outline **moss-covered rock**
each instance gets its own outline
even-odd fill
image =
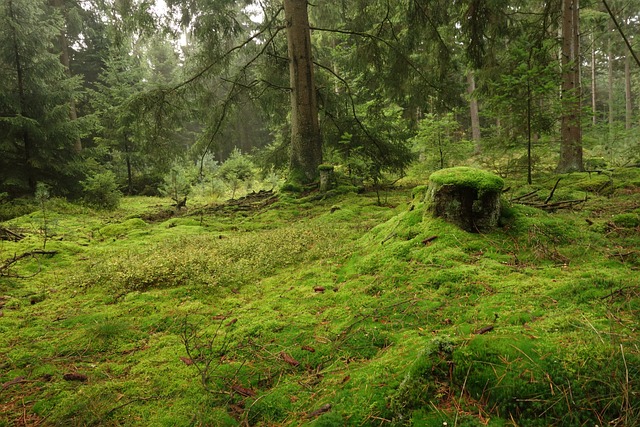
[[[501,178],[487,171],[466,167],[456,167],[438,171],[432,174],[429,179],[429,185],[425,198],[427,212],[436,217],[440,217],[470,232],[476,232],[496,227],[500,216],[500,195],[505,183]]]

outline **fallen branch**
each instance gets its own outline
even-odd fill
[[[549,203],[553,196],[556,190],[561,179],[562,178],[558,178],[548,197],[546,198],[544,203],[545,205]]]
[[[4,276],[8,276],[9,269],[20,260],[37,255],[54,255],[58,253],[57,251],[34,250],[32,251],[26,252],[20,255],[14,255],[14,257],[5,261],[0,267],[0,277]]]
[[[557,202],[552,204],[547,204],[546,206],[547,208],[568,207],[572,207],[572,206],[586,202],[586,198],[584,199],[580,199]]]
[[[306,418],[308,419],[312,419],[317,417],[322,414],[329,412],[332,408],[332,404],[326,404],[324,405],[318,409],[309,413]]]
[[[563,201],[548,204],[542,203],[522,203],[522,204],[534,207],[545,210],[554,210],[558,209],[571,208],[582,203],[584,203],[588,200],[586,199],[579,199]]]
[[[22,235],[18,233],[12,231],[7,228],[3,227],[0,227],[0,240],[5,240],[12,241],[16,242],[22,240],[25,236]]]
[[[511,199],[512,202],[515,202],[529,198],[535,195],[540,190],[535,190],[533,191],[518,197]]]

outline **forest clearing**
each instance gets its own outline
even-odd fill
[[[99,212],[54,198],[41,210],[5,222],[3,226],[22,237],[18,242],[3,237],[0,285],[1,425],[155,425],[178,426],[201,425],[398,425],[459,426],[635,425],[640,421],[638,325],[640,246],[640,169],[628,168],[605,174],[576,173],[563,177],[552,202],[583,198],[581,206],[552,212],[516,203],[536,189],[536,200],[543,204],[557,178],[553,175],[536,188],[513,182],[498,229],[484,234],[466,232],[442,220],[426,217],[417,191],[408,186],[385,189],[381,205],[375,193],[346,192],[311,202],[296,194],[264,192],[247,201],[174,211],[168,199],[126,197],[117,211]],[[13,255],[34,254],[12,262]]]
[[[93,0],[0,0],[0,427],[53,426],[246,426],[617,427],[640,426],[640,53],[640,0]]]

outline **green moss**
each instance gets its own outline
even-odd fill
[[[426,194],[428,190],[428,186],[426,185],[421,185],[413,188],[411,195],[412,195],[412,199],[417,200],[415,199],[419,200],[423,199]]]
[[[23,277],[0,277],[0,348],[6,349],[0,372],[0,385],[22,376],[28,381],[7,387],[0,396],[0,425],[38,416],[50,425],[238,425],[365,425],[392,420],[397,425],[509,425],[514,419],[522,426],[601,425],[603,419],[637,425],[640,405],[627,390],[636,390],[640,361],[637,315],[640,310],[636,286],[638,234],[621,226],[631,219],[624,217],[613,227],[615,215],[637,215],[638,191],[625,185],[638,177],[638,171],[613,172],[617,190],[609,198],[590,197],[583,210],[548,212],[516,204],[504,210],[504,228],[473,236],[444,221],[423,216],[417,207],[410,211],[411,189],[390,189],[388,206],[378,206],[375,193],[334,195],[331,200],[296,202],[292,196],[279,195],[280,201],[263,210],[239,214],[219,211],[191,216],[187,211],[167,222],[126,222],[169,204],[163,199],[125,198],[117,211],[109,214],[65,207],[65,213],[52,215],[61,240],[47,243],[60,252],[54,256],[24,259],[11,269]],[[25,230],[26,240],[0,244],[2,259],[42,246],[38,215],[13,219],[10,226]],[[90,376],[86,383],[63,381],[63,373],[80,372]],[[540,194],[548,195],[557,177],[540,178]],[[111,227],[120,239],[100,239],[97,232],[107,225]],[[313,419],[307,414],[330,402],[332,410]],[[578,175],[565,189],[573,193],[586,175]],[[257,396],[241,396],[232,386],[250,388]],[[283,351],[299,362],[296,367],[283,361]],[[193,363],[210,367],[204,378]],[[30,305],[33,295],[46,295],[46,299]],[[494,329],[482,335],[475,332],[490,324]],[[515,180],[509,186],[534,190]],[[184,338],[191,338],[189,357]]]
[[[148,224],[143,220],[139,218],[132,218],[121,223],[106,225],[108,226],[103,227],[98,231],[98,235],[104,238],[119,237],[124,236],[131,232],[136,230],[140,230],[146,228]]]
[[[479,193],[490,192],[498,192],[502,190],[504,186],[504,180],[495,174],[483,170],[461,166],[452,168],[444,169],[435,172],[430,175],[429,180],[440,185],[457,185],[476,189]]]
[[[626,228],[635,228],[640,226],[640,215],[632,213],[626,213],[622,214],[615,215],[612,219],[612,221],[616,226]]]
[[[318,170],[321,171],[330,171],[334,170],[334,166],[330,164],[322,164],[318,166]]]

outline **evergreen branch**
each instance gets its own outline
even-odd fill
[[[399,48],[390,42],[379,36],[364,32],[349,30],[314,27],[312,25],[311,30],[357,36],[374,40],[382,43],[399,54],[403,59],[424,81],[427,85],[438,92],[442,92],[442,88],[432,83],[419,68],[419,67],[410,60],[406,55],[402,54]]]
[[[438,27],[431,17],[427,12],[421,2],[414,2],[418,6],[424,17],[432,28],[438,40],[441,45],[446,51],[448,56],[450,56],[451,52],[448,46],[444,40],[438,29]]]
[[[235,95],[235,91],[237,87],[241,86],[241,77],[249,67],[252,64],[261,56],[263,55],[266,50],[271,44],[274,39],[284,27],[277,27],[275,32],[267,40],[260,51],[252,58],[237,72],[236,77],[232,82],[232,86],[222,106],[222,112],[215,126],[214,132],[209,139],[201,157],[200,166],[200,176],[204,175],[203,174],[204,160],[221,128],[227,113],[231,101]],[[276,16],[281,12],[279,10]]]
[[[383,152],[382,148],[379,143],[377,139],[373,137],[366,127],[362,122],[358,116],[356,109],[355,103],[351,89],[347,81],[336,73],[330,68],[319,63],[314,61],[314,64],[324,70],[327,71],[339,80],[340,80],[347,90],[347,94],[349,97],[352,113],[354,119],[360,128],[365,134],[376,146],[381,153]]]
[[[282,6],[276,12],[269,22],[265,26],[262,30],[258,31],[242,43],[233,47],[210,63],[204,68],[193,76],[170,89],[172,91],[176,91],[185,86],[199,79],[215,66],[223,59],[235,52],[243,48],[258,38],[271,29],[271,24],[273,23],[283,10]],[[276,32],[270,36],[265,45],[268,45],[283,27],[276,27]],[[264,47],[261,51],[261,54],[264,50]]]

